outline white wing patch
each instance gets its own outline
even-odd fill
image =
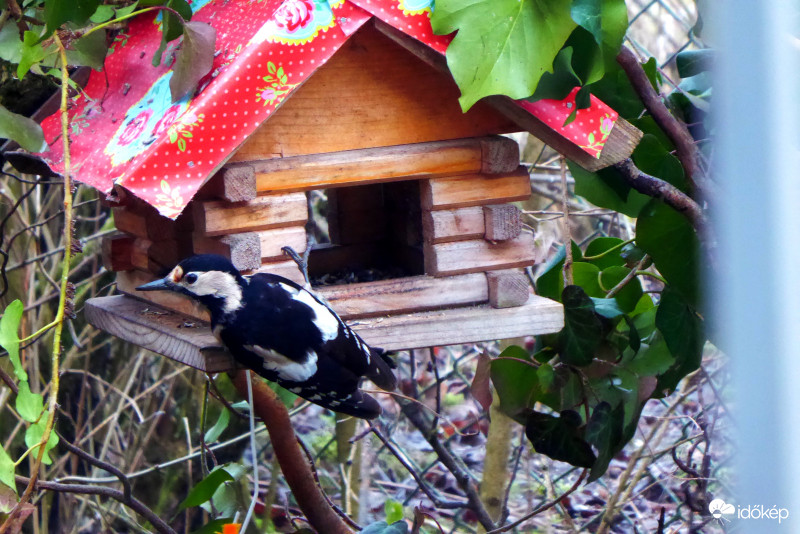
[[[278,376],[283,380],[294,382],[305,382],[317,372],[317,354],[313,351],[309,350],[306,354],[306,358],[305,362],[297,362],[286,357],[272,350],[255,345],[245,345],[244,348],[262,357],[264,369],[277,372]]]
[[[318,301],[308,291],[302,290],[296,292],[292,297],[311,308],[315,315],[313,322],[319,330],[321,334],[323,342],[326,342],[336,338],[338,335],[340,323],[338,317],[329,309]]]

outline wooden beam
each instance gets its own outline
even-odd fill
[[[294,227],[279,228],[257,232],[260,242],[260,253],[261,263],[278,260],[285,260],[287,257],[281,249],[286,246],[290,246],[299,254],[304,254],[307,244],[307,237],[305,228],[302,226],[292,226]]]
[[[253,200],[245,202],[231,203],[224,201],[208,201],[196,203],[194,208],[195,226],[198,233],[207,236],[214,236],[282,227],[304,225],[308,218],[306,197],[304,193],[281,194],[258,196]]]
[[[468,343],[558,332],[563,326],[563,309],[560,303],[533,295],[526,305],[512,308],[494,309],[486,305],[359,320],[349,323],[370,345],[390,350],[397,350]],[[211,372],[223,372],[233,368],[234,363],[210,333],[210,327],[180,314],[172,314],[127,296],[113,296],[89,299],[85,309],[86,318],[91,324],[131,343],[161,354],[201,370]]]
[[[512,99],[502,96],[491,96],[479,102],[487,104],[524,130],[529,132],[559,152],[588,170],[595,171],[609,166],[629,158],[644,134],[628,122],[621,118],[618,119],[598,159],[594,157],[521,107]],[[372,19],[376,29],[438,71],[450,75],[445,57],[407,34],[377,19]]]
[[[532,289],[526,276],[523,272],[516,270],[505,270],[501,271],[493,271],[486,273],[488,282],[489,298],[490,305],[494,308],[504,308],[520,306],[525,304],[529,299],[532,293]]]
[[[115,272],[132,270],[134,267],[131,261],[131,254],[135,237],[130,235],[119,233],[102,239],[101,251],[101,255],[103,266],[109,271]]]
[[[525,200],[531,196],[529,172],[521,165],[515,172],[495,176],[476,174],[425,180],[421,182],[421,205],[423,209],[431,210],[448,209]]]
[[[204,372],[223,372],[235,369],[235,362],[227,351],[223,348],[212,334],[208,323],[183,314],[175,313],[128,296],[113,296],[89,299],[84,309],[84,315],[87,321],[94,326],[132,344],[147,349]]]
[[[521,212],[516,206],[509,204],[496,204],[494,205],[483,206],[483,212],[485,224],[485,239],[493,241],[503,241],[515,238],[520,235],[522,228]]]
[[[131,251],[131,262],[134,268],[151,273],[163,275],[178,263],[183,255],[181,253],[181,248],[176,240],[152,241],[142,238],[135,238]]]
[[[534,237],[528,233],[523,233],[515,239],[494,243],[481,239],[477,240],[425,245],[425,268],[426,274],[437,276],[458,274],[529,266],[535,264]]]
[[[226,200],[230,202],[239,202],[253,200],[257,197],[255,171],[252,166],[245,164],[230,166],[225,166],[210,179],[193,198],[202,200],[213,199]]]
[[[218,254],[227,257],[239,271],[259,268],[261,264],[262,250],[260,235],[258,232],[246,232],[248,233],[233,234],[220,237],[211,237],[195,234],[193,238],[193,250],[195,254]]]
[[[466,240],[472,240],[482,238],[485,233],[485,220],[482,206],[475,206],[462,208],[430,211],[423,211],[422,215],[423,235],[425,242],[434,244]]]
[[[168,218],[155,214],[147,214],[139,212],[135,212],[126,207],[112,208],[114,223],[117,229],[122,232],[153,241],[168,240],[175,239],[177,234],[176,229],[176,223]]]
[[[497,136],[439,141],[289,157],[229,164],[227,173],[250,168],[255,172],[256,188],[258,192],[273,192],[298,191],[346,185],[413,179],[425,177],[475,173],[497,174],[511,172],[519,166],[519,147],[513,139]]]
[[[488,302],[488,287],[486,278],[483,272],[453,277],[435,278],[428,276],[420,276],[353,284],[316,287],[315,291],[324,297],[341,317],[346,320],[367,317],[384,316],[483,303]]]

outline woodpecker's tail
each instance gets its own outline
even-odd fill
[[[375,419],[383,412],[378,402],[370,395],[360,390],[356,390],[345,398],[340,397],[326,396],[321,400],[312,400],[317,404],[324,407],[339,413],[365,419]]]
[[[396,364],[388,354],[386,350],[379,348],[371,347],[371,366],[368,373],[365,376],[382,389],[389,391],[396,389],[397,385],[397,380],[392,370],[394,368],[396,368]]]

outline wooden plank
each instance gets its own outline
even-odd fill
[[[135,288],[156,279],[155,275],[136,270],[117,273],[117,291],[149,303],[205,321],[209,321],[210,317],[206,309],[188,297],[171,291],[160,291],[138,292]]]
[[[131,254],[135,237],[130,235],[119,233],[102,239],[101,252],[101,256],[103,265],[107,270],[115,272],[132,270],[134,267],[131,261]]]
[[[428,276],[420,276],[353,284],[316,287],[315,291],[326,299],[337,313],[345,320],[368,317],[383,316],[483,303],[488,302],[488,285],[484,273],[477,273],[452,277],[436,278]]]
[[[175,239],[177,234],[175,222],[165,217],[156,214],[154,215],[135,212],[125,207],[113,208],[112,211],[116,228],[122,232],[153,241],[166,240]]]
[[[526,111],[510,98],[499,96],[487,97],[482,102],[498,112],[515,124],[519,129],[528,131],[558,151],[588,170],[595,171],[609,166],[629,158],[644,134],[622,118],[618,119],[598,159],[586,152],[577,145]],[[449,73],[445,57],[407,34],[377,19],[372,19],[376,29],[407,50],[436,70],[443,73]]]
[[[301,272],[295,262],[291,260],[286,260],[282,261],[270,261],[262,263],[260,267],[252,271],[248,271],[242,274],[250,275],[261,272],[266,273],[275,274],[293,281],[301,285],[305,285],[305,281]]]
[[[445,210],[423,211],[422,216],[423,234],[425,242],[434,244],[465,240],[472,240],[482,238],[485,233],[485,218],[482,206],[469,207]]]
[[[526,276],[523,272],[516,270],[504,270],[502,271],[493,271],[486,273],[488,282],[489,300],[490,305],[494,308],[504,308],[520,306],[526,303],[532,293],[532,289]]]
[[[483,212],[485,220],[485,233],[484,238],[493,241],[502,241],[515,238],[520,235],[522,228],[521,212],[516,206],[509,204],[498,204],[494,205],[483,206]]]
[[[472,137],[519,131],[519,127],[480,101],[464,114],[458,102],[460,92],[450,74],[430,68],[413,55],[377,32],[368,22],[351,37],[340,49],[282,104],[272,117],[251,136],[233,157],[231,161],[244,161],[343,151],[347,150]],[[336,105],[330,105],[331,95],[335,95]]]
[[[211,201],[199,202],[194,207],[195,221],[195,228],[200,235],[214,236],[253,231],[282,227],[304,225],[308,218],[306,197],[304,193],[290,193],[283,194],[259,196],[253,200],[247,202],[231,203],[224,201]]]
[[[193,253],[198,254],[218,254],[229,258],[235,267],[240,271],[260,268],[262,252],[260,233],[256,232],[246,232],[248,233],[233,234],[220,237],[208,237],[196,234],[193,237]]]
[[[225,166],[210,179],[198,192],[194,198],[202,200],[213,199],[226,200],[230,202],[239,202],[253,200],[257,197],[255,171],[252,166],[245,164]]]
[[[294,227],[279,228],[257,232],[260,243],[260,259],[261,263],[269,261],[281,260],[285,260],[287,257],[281,249],[286,246],[290,246],[299,254],[304,254],[307,243],[306,229],[302,226],[292,226]]]
[[[134,268],[159,275],[163,275],[178,263],[181,258],[181,248],[176,240],[152,241],[142,238],[136,238],[133,243],[131,251],[131,262]]]
[[[530,197],[531,191],[528,171],[521,165],[517,170],[511,173],[496,176],[490,175],[475,174],[445,178],[436,178],[422,181],[420,185],[421,189],[421,205],[423,209],[448,209],[525,200]]]
[[[90,324],[125,341],[152,351],[199,370],[212,373],[223,372],[234,369],[235,363],[229,353],[223,348],[212,334],[208,323],[192,317],[166,310],[127,296],[113,296],[89,299],[84,309],[84,316]]]
[[[227,167],[229,173],[255,171],[256,190],[260,192],[298,191],[346,185],[413,179],[425,177],[475,173],[507,173],[516,169],[519,164],[519,147],[514,140],[499,136],[491,136],[390,146],[253,161],[242,164],[232,164]]]
[[[558,332],[563,326],[563,309],[560,303],[533,295],[526,305],[512,308],[494,309],[486,305],[351,321],[350,326],[371,345],[389,350],[398,350],[468,343]],[[157,315],[164,312],[151,305],[126,296],[91,298],[86,305],[86,318],[92,324],[131,343],[208,372],[222,372],[231,369],[234,363],[210,333],[209,324],[193,324],[188,328],[186,321],[193,323],[193,319],[177,314]]]
[[[436,244],[425,244],[425,268],[426,274],[438,276],[530,266],[535,263],[534,238],[530,233],[524,233],[514,239],[493,243],[482,239],[476,240]]]

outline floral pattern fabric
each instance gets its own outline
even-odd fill
[[[103,72],[93,72],[86,88],[70,103],[71,144],[74,178],[106,192],[119,183],[169,217],[177,217],[205,181],[217,171],[251,133],[272,115],[291,93],[331,57],[357,29],[374,16],[444,54],[451,37],[433,35],[429,19],[433,0],[192,0],[193,20],[212,24],[217,31],[216,53],[211,71],[200,83],[194,94],[172,103],[168,86],[172,73],[168,61],[156,68],[148,65],[161,40],[159,15],[146,14],[132,21],[128,31],[117,36]],[[519,103],[590,154],[598,156],[618,115],[595,98],[590,109],[578,111],[575,121],[564,127],[572,94],[562,102]],[[40,155],[58,173],[64,168],[59,115],[55,114],[42,122],[48,149]],[[172,57],[178,44],[173,42],[163,56]]]

